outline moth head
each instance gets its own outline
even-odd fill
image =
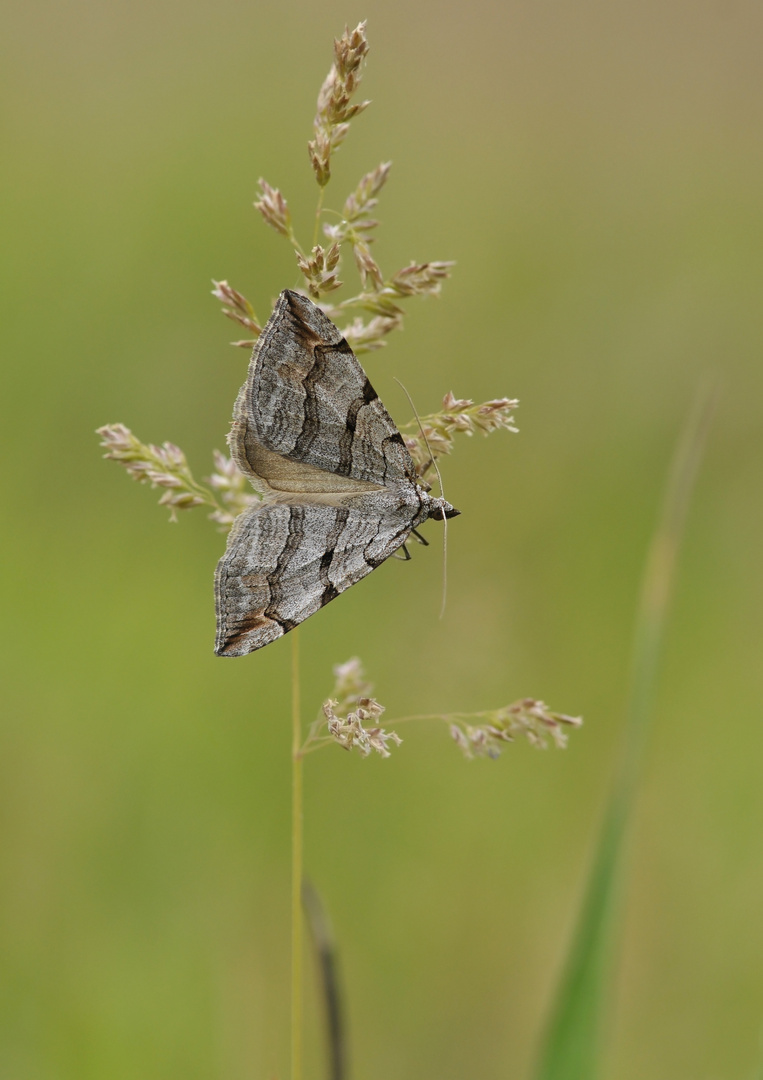
[[[459,515],[460,511],[456,509],[443,498],[432,498],[430,504],[429,514],[428,516],[437,520],[443,520],[452,518]]]

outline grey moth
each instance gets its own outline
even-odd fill
[[[318,307],[300,293],[283,291],[253,351],[245,384],[237,397],[229,442],[234,461],[263,499],[236,519],[215,575],[217,628],[215,654],[222,656],[243,656],[278,639],[372,571],[396,551],[427,518],[444,519],[459,514],[445,499],[429,496],[401,436],[342,334]]]

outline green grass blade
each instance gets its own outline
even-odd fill
[[[763,1032],[762,1030],[759,1038],[760,1048],[760,1053],[761,1055],[757,1067],[749,1080],[763,1080]]]
[[[615,945],[614,922],[617,909],[625,832],[634,800],[655,689],[658,664],[677,557],[693,486],[717,397],[710,383],[700,389],[674,454],[660,514],[646,560],[635,627],[630,691],[627,706],[622,751],[581,911],[555,1005],[540,1050],[536,1080],[594,1080],[599,1071],[602,1028],[606,1013]]]
[[[303,884],[303,907],[314,945],[318,969],[319,983],[323,1000],[328,1058],[328,1080],[345,1080],[348,1074],[347,1061],[348,1053],[346,1031],[345,1010],[340,987],[338,968],[337,950],[332,929],[319,894],[309,881],[305,880]]]

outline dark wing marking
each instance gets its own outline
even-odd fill
[[[217,616],[216,655],[241,656],[267,645],[282,636],[373,570],[405,541],[414,522],[412,509],[394,504],[387,494],[379,498],[366,494],[362,510],[348,506],[262,504],[239,515],[231,531],[225,554],[218,564],[215,580]]]
[[[231,446],[240,469],[256,477],[259,448],[337,476],[381,485],[405,478],[416,481],[415,467],[403,439],[347,343],[332,322],[309,299],[295,292],[283,291],[255,347],[247,380],[236,401]]]

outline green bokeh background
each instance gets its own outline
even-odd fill
[[[332,750],[307,761],[306,863],[338,931],[356,1077],[365,1080],[527,1077],[574,917],[611,771],[623,711],[635,594],[670,452],[703,372],[720,372],[723,392],[688,523],[646,772],[632,838],[628,892],[605,1075],[624,1079],[748,1077],[758,1061],[763,1012],[762,551],[761,273],[763,269],[762,8],[750,0],[471,3],[276,4],[11,0],[2,33],[3,445],[2,647],[0,1076],[9,1080],[259,1080],[288,1072],[289,639],[236,663],[213,657],[212,570],[225,542],[199,511],[170,526],[152,494],[100,459],[93,428],[121,420],[147,441],[177,441],[201,476],[223,439],[247,361],[209,294],[209,278],[229,278],[264,314],[280,289],[297,283],[289,249],[250,209],[259,175],[284,189],[305,232],[317,194],[305,153],[316,94],[342,26],[368,16],[372,51],[363,86],[373,102],[340,151],[328,199],[337,205],[364,171],[391,157],[376,254],[387,271],[414,259],[455,258],[459,264],[440,301],[411,302],[406,330],[366,364],[392,415],[405,421],[410,411],[392,376],[402,377],[422,412],[434,411],[446,389],[468,397],[519,396],[521,434],[463,441],[444,469],[447,495],[463,512],[450,529],[449,608],[441,623],[438,544],[381,569],[302,628],[303,696],[308,717],[330,688],[332,664],[360,654],[389,713],[493,707],[528,693],[587,719],[565,754],[512,746],[498,762],[464,763],[443,729],[412,726],[391,761],[363,760]],[[320,1023],[308,972],[307,1077],[323,1076]]]

